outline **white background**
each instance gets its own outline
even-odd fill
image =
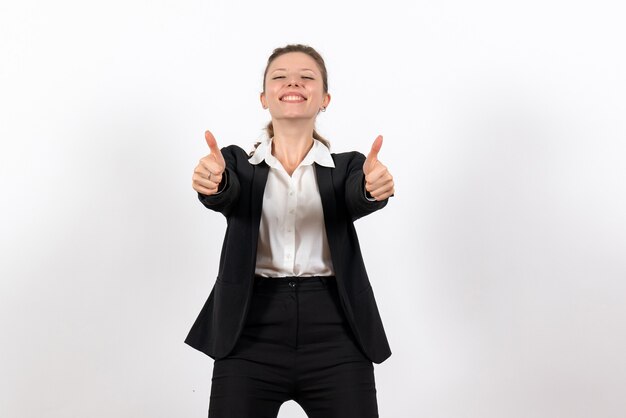
[[[366,264],[393,353],[384,363],[375,366],[380,416],[399,418],[623,418],[626,411],[626,146],[625,15],[618,1],[538,1],[336,2],[114,0],[106,2],[2,0],[0,12],[0,416],[9,418],[62,417],[170,418],[206,417],[213,360],[182,343],[213,284],[226,223],[223,217],[202,207],[190,185],[193,168],[208,151],[202,132],[211,128],[221,147],[235,143],[249,151],[270,117],[258,100],[265,63],[273,48],[300,41],[317,48],[327,61],[332,100],[327,112],[318,116],[318,130],[331,141],[333,152],[358,150],[366,154],[378,133],[385,136],[379,157],[395,177],[396,193],[386,208],[356,222]],[[282,406],[279,418],[305,417],[303,410],[292,400]]]

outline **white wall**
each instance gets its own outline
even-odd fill
[[[393,353],[376,371],[380,417],[463,418],[611,418],[624,417],[626,384],[626,167],[624,14],[619,1],[542,1],[334,2],[119,0],[96,2],[3,1],[0,7],[0,334],[0,417],[65,417],[206,417],[213,360],[182,343],[214,281],[225,225],[224,218],[203,208],[190,185],[196,161],[207,153],[203,130],[211,129],[221,146],[235,143],[249,150],[269,117],[258,101],[265,61],[273,48],[299,41],[316,47],[327,60],[332,103],[318,119],[319,131],[331,140],[335,153],[356,149],[366,154],[378,134],[385,135],[380,157],[395,177],[396,194],[385,209],[356,222],[363,252]],[[279,417],[305,417],[298,404],[284,403]]]

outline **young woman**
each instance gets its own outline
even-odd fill
[[[315,120],[320,111],[325,111],[330,102],[325,64],[318,52],[308,46],[297,44],[275,49],[265,68],[261,105],[272,114],[267,129],[268,137],[249,154],[235,144],[219,149],[214,136],[208,131],[204,134],[211,153],[201,159],[194,171],[192,185],[204,206],[225,215],[227,223],[217,278],[208,299],[184,342],[214,359],[208,418],[254,418],[277,417],[281,404],[288,400],[295,400],[310,418],[357,418],[378,417],[373,363],[382,363],[391,353],[369,279],[366,272],[353,221],[384,207],[394,192],[393,177],[377,157],[382,144],[382,136],[376,138],[367,157],[359,152],[330,153],[328,142],[315,131]]]

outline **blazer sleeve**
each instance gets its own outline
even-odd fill
[[[240,193],[240,185],[236,171],[236,159],[233,146],[228,146],[220,149],[226,163],[226,167],[223,176],[222,181],[218,187],[218,192],[212,195],[204,195],[198,191],[198,198],[203,205],[209,209],[222,213],[227,218],[238,201]]]
[[[356,220],[362,217],[380,209],[387,205],[389,198],[381,201],[372,200],[368,199],[369,195],[365,189],[365,176],[363,170],[363,165],[366,159],[365,155],[359,152],[355,151],[353,156],[348,164],[345,188],[345,202],[352,221]]]

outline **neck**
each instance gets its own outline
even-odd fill
[[[288,171],[290,168],[295,169],[304,158],[311,148],[313,144],[313,130],[314,120],[285,121],[277,120],[273,120],[274,135],[272,153]]]

